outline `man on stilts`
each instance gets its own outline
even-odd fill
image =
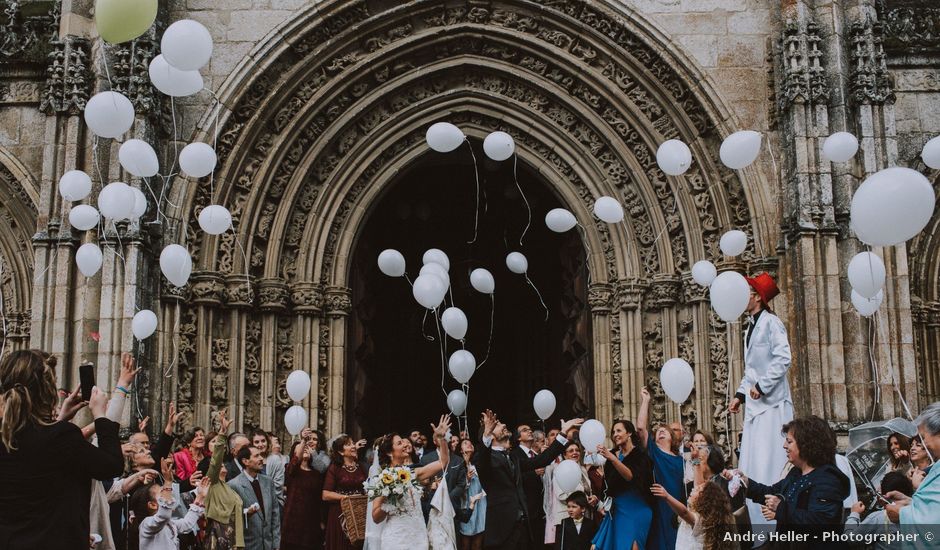
[[[791,353],[786,330],[782,322],[770,309],[768,304],[780,292],[770,274],[762,273],[753,278],[746,278],[751,289],[747,312],[748,322],[745,327],[744,377],[728,408],[731,413],[739,412],[741,404],[746,405],[739,468],[751,479],[770,486],[781,478],[787,459],[783,446],[785,437],[781,432],[782,426],[793,419],[793,408],[789,384],[786,376],[791,363]],[[754,532],[772,531],[774,522],[763,518],[760,504],[747,500],[748,509]]]

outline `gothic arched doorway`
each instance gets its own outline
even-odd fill
[[[497,164],[487,160],[480,163],[480,208],[477,240],[473,241],[475,210],[475,179],[472,158],[465,146],[450,154],[429,153],[400,173],[387,192],[375,202],[360,229],[350,267],[353,308],[349,319],[347,384],[348,428],[364,435],[421,428],[447,408],[442,388],[442,355],[436,320],[416,303],[406,280],[386,278],[377,268],[376,258],[383,249],[394,248],[405,254],[410,277],[416,277],[424,250],[438,247],[450,255],[453,302],[470,318],[465,347],[482,363],[470,383],[468,416],[472,420],[484,407],[496,410],[507,422],[533,422],[532,396],[541,388],[551,388],[558,401],[555,417],[594,414],[590,311],[587,305],[587,271],[584,250],[576,229],[560,235],[545,228],[545,212],[563,205],[550,189],[549,184],[520,162],[516,175],[525,198],[515,186],[512,160]],[[491,347],[490,342],[491,299],[471,289],[468,273],[479,266],[492,271],[496,282]],[[510,251],[522,251],[529,260],[529,275],[548,308],[548,319],[539,298],[524,276],[509,272],[504,259]],[[519,242],[528,220],[524,197],[530,204],[533,217],[520,247]],[[446,357],[461,346],[459,342],[446,337]],[[443,383],[447,392],[459,386],[447,373]],[[479,142],[474,142],[477,159],[484,159]]]

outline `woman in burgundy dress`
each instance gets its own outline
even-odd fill
[[[323,518],[322,495],[324,475],[311,467],[311,456],[316,454],[319,442],[318,434],[306,428],[302,433],[300,442],[295,443],[290,453],[290,461],[286,469],[287,496],[283,511],[280,550],[319,550],[323,548]]]
[[[361,547],[361,543],[354,545],[350,543],[341,526],[341,502],[346,496],[365,493],[363,485],[367,478],[366,469],[359,464],[357,443],[352,440],[349,436],[341,435],[332,443],[331,450],[333,461],[326,473],[322,493],[323,501],[327,503],[328,509],[326,531],[326,550],[354,550]]]

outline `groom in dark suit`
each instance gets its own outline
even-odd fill
[[[510,550],[524,550],[531,547],[533,536],[529,528],[527,504],[522,482],[522,474],[549,465],[557,456],[561,455],[568,440],[559,434],[546,451],[534,457],[528,457],[521,453],[510,453],[510,432],[491,410],[486,410],[482,416],[484,448],[475,453],[474,460],[482,486],[487,495],[486,528],[484,544],[487,549]],[[577,419],[561,423],[562,433],[567,433],[571,427],[580,426],[584,419]]]

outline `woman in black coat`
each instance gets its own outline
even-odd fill
[[[0,548],[7,550],[87,550],[89,546],[89,510],[91,479],[106,480],[120,475],[123,467],[117,424],[105,418],[108,396],[94,388],[89,403],[82,402],[77,390],[67,397],[56,419],[55,408],[57,400],[55,358],[41,350],[13,351],[0,361],[0,504]],[[81,430],[68,421],[86,404],[94,415],[99,447],[95,447],[83,438]]]
[[[764,518],[776,520],[776,532],[781,533],[795,533],[807,536],[798,540],[794,537],[790,537],[791,546],[811,548],[826,547],[814,535],[820,535],[824,531],[843,532],[843,502],[849,493],[850,482],[835,464],[836,439],[827,422],[815,416],[793,420],[782,427],[786,437],[785,446],[788,460],[793,466],[787,475],[780,481],[770,486],[743,479],[747,485],[747,497],[763,506]]]

